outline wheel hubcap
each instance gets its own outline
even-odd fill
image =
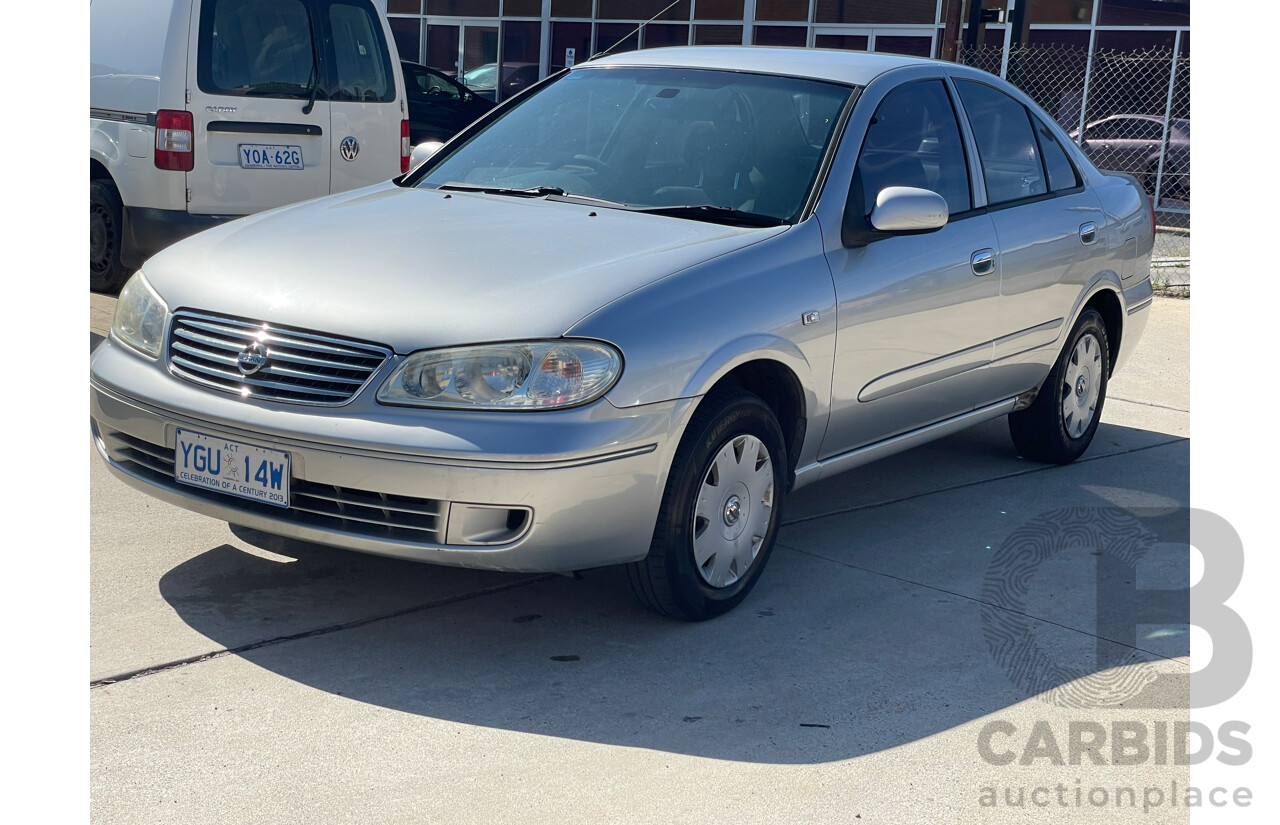
[[[1064,368],[1062,392],[1062,421],[1064,430],[1071,439],[1081,438],[1093,420],[1101,393],[1102,365],[1100,341],[1092,334],[1086,334],[1078,340]]]
[[[704,582],[715,588],[731,586],[745,575],[760,552],[772,521],[774,490],[773,466],[769,451],[757,437],[743,434],[730,438],[715,455],[700,487],[693,517],[693,546],[695,563]]]
[[[734,526],[738,521],[741,515],[741,511],[742,507],[740,498],[737,496],[731,496],[725,505],[724,519],[726,526]]]

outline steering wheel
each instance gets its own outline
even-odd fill
[[[606,162],[595,157],[584,154],[573,154],[571,157],[557,161],[550,165],[547,169],[556,169],[572,165],[579,165],[587,167],[599,174],[611,177],[617,177],[618,173],[616,169]]]

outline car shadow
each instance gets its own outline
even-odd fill
[[[287,541],[236,527],[235,534],[249,549],[222,544],[172,569],[160,581],[161,595],[192,628],[263,669],[310,687],[371,705],[454,723],[719,759],[778,764],[805,764],[841,760],[915,742],[1126,663],[1141,668],[1182,667],[1163,657],[1189,656],[1189,636],[1184,632],[1162,646],[1105,642],[1094,633],[1102,584],[1132,587],[1133,569],[1095,564],[1085,546],[1083,566],[1057,565],[1044,619],[1026,619],[1039,654],[1054,664],[1029,684],[993,653],[990,595],[974,582],[990,581],[992,554],[952,548],[957,523],[972,517],[963,504],[869,506],[857,512],[859,534],[892,536],[909,517],[919,531],[909,547],[876,541],[837,552],[780,544],[751,598],[729,614],[697,625],[657,617],[637,606],[621,568],[587,571],[578,577],[489,574],[421,565]],[[1100,483],[1123,485],[1128,496],[1186,503],[1187,478],[1136,472]],[[1079,506],[1112,506],[1090,486],[1101,474],[1046,467],[1043,484],[1060,478],[1060,498]],[[942,442],[879,462],[877,473],[914,473],[916,465],[932,469],[934,487],[946,487],[948,469],[932,460],[953,448]],[[930,555],[937,582],[886,572],[905,553]],[[1185,583],[1186,553],[1163,555],[1156,579]],[[1008,454],[1007,436],[993,429],[978,444],[990,456]],[[335,619],[334,603],[371,605],[360,619]],[[1148,434],[1112,426],[1099,437],[1138,442]],[[1180,471],[1189,441],[1169,438]],[[394,609],[384,606],[388,590],[411,594]],[[291,632],[272,634],[282,612],[291,612]],[[1183,683],[1176,684],[1172,706],[1186,708]],[[829,536],[839,546],[853,545],[853,536]],[[413,600],[417,589],[441,595]],[[831,530],[849,529],[834,516]]]

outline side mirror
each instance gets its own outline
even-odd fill
[[[411,152],[410,161],[410,169],[415,168],[431,157],[443,146],[442,142],[434,140],[428,140],[415,146]]]
[[[880,191],[876,199],[876,204],[869,218],[871,226],[877,231],[892,233],[914,233],[934,231],[945,226],[949,218],[949,210],[944,197],[932,191],[913,187],[891,186]]]

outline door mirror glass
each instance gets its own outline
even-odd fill
[[[947,223],[949,212],[946,200],[938,193],[925,189],[903,186],[891,186],[880,191],[870,217],[870,223],[875,230],[883,232],[902,233],[928,232],[942,228]]]

